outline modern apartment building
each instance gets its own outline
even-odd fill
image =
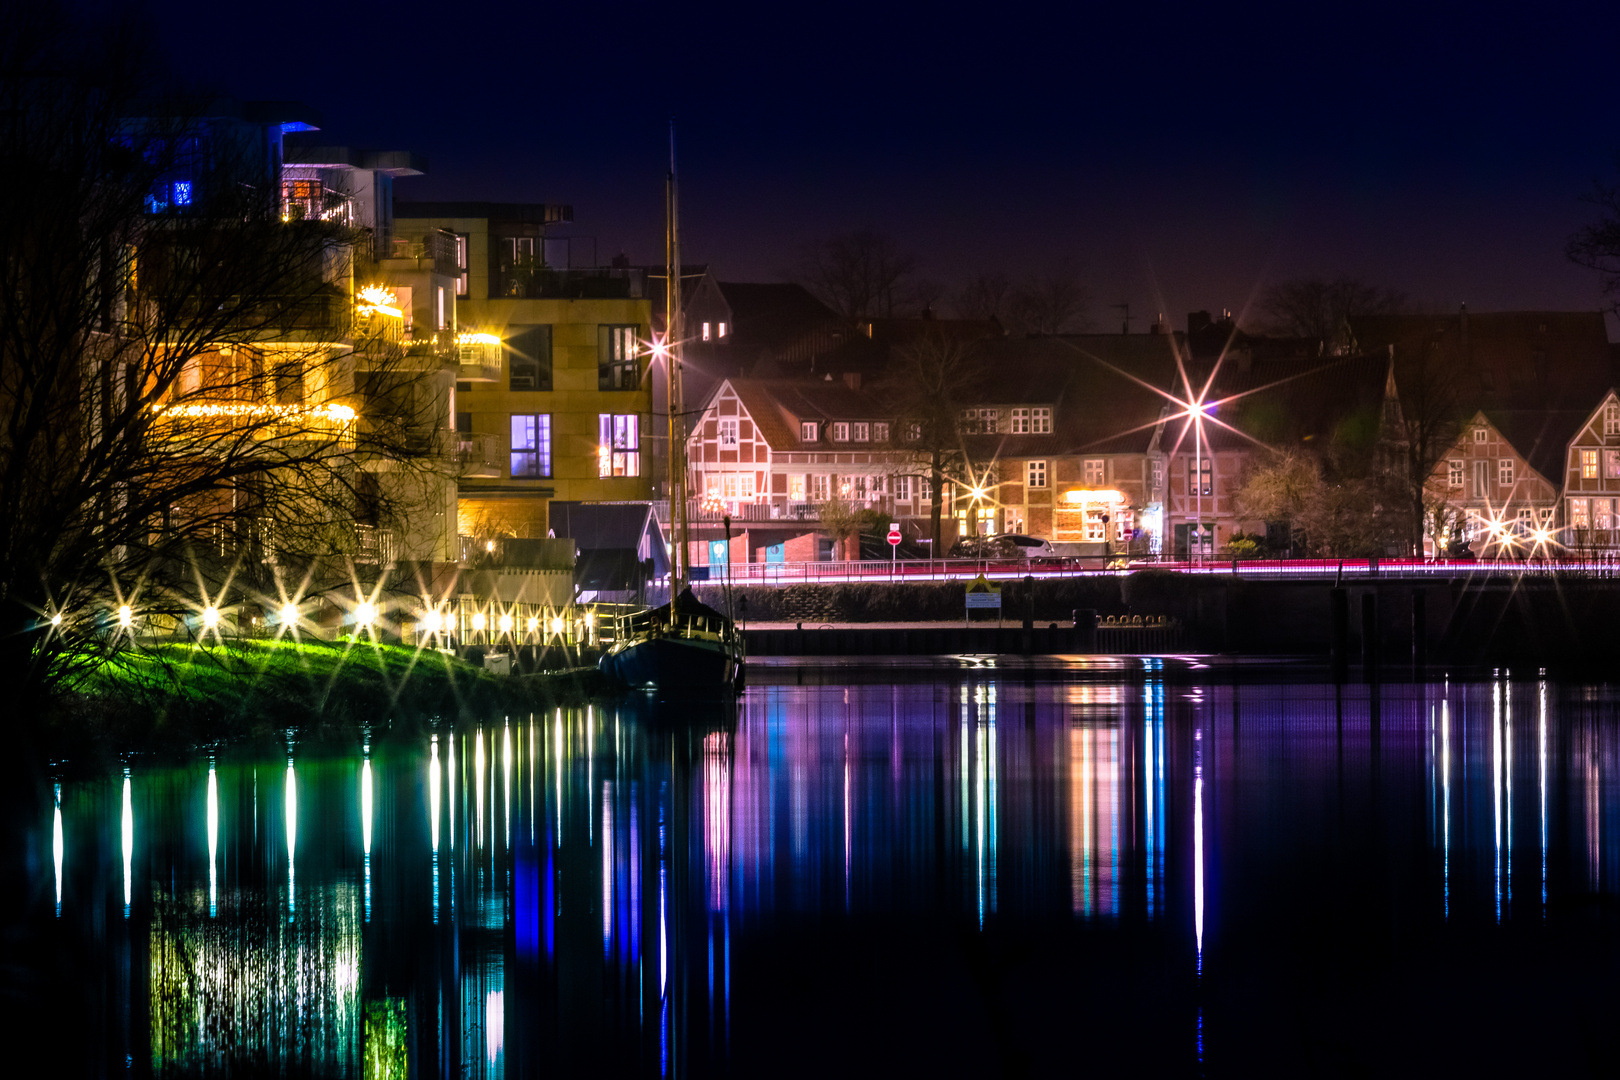
[[[652,497],[653,441],[656,437],[648,373],[652,321],[644,271],[637,268],[574,265],[582,249],[555,231],[572,220],[572,207],[549,204],[463,203],[400,203],[395,210],[394,235],[408,244],[427,244],[432,237],[448,237],[454,264],[456,376],[452,406],[459,460],[458,534],[486,543],[500,537],[546,537],[549,501],[594,502],[647,500]]]

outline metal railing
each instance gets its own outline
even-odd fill
[[[395,535],[391,529],[356,523],[354,527],[355,531],[355,561],[362,563],[386,564],[392,562],[394,557]]]
[[[1201,560],[1184,556],[1132,558],[1115,556],[1065,557],[1027,560],[981,559],[882,560],[720,564],[706,567],[709,583],[756,584],[777,586],[810,583],[969,580],[982,575],[990,579],[1047,578],[1111,576],[1148,570],[1190,575],[1217,575],[1246,580],[1317,580],[1331,582],[1360,580],[1461,578],[1507,580],[1557,577],[1620,578],[1620,552],[1611,557],[1575,557],[1536,560],[1360,559],[1243,560],[1208,556]]]
[[[453,459],[459,476],[484,478],[504,476],[509,463],[505,440],[501,435],[492,433],[472,433],[452,432],[450,436]]]
[[[592,268],[556,268],[545,265],[501,265],[496,275],[493,294],[501,298],[640,299],[646,295],[645,271],[641,268],[596,267]]]

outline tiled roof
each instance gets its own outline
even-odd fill
[[[1556,488],[1562,488],[1568,445],[1591,414],[1592,410],[1484,409],[1485,417],[1531,467]]]

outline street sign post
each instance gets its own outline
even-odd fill
[[[982,572],[978,577],[968,584],[965,591],[965,627],[969,624],[973,610],[992,609],[997,612],[998,628],[1001,621],[1002,596],[1000,588],[991,584]]]
[[[886,538],[891,548],[891,581],[895,580],[897,567],[897,550],[902,538],[897,522],[890,522]]]

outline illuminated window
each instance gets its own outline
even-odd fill
[[[191,181],[175,181],[172,185],[172,200],[175,206],[189,206],[192,202],[192,195],[193,189]]]
[[[1098,487],[1105,483],[1105,461],[1101,459],[1085,459],[1083,465],[1083,481],[1087,487]]]
[[[711,324],[705,321],[701,325],[701,337],[703,341],[708,341],[711,337]]]
[[[1605,462],[1605,476],[1609,478],[1620,478],[1620,450],[1606,450],[1604,454]]]
[[[1499,485],[1504,486],[1512,485],[1514,481],[1514,464],[1512,459],[1499,459],[1499,464],[1498,473]]]
[[[1582,449],[1580,455],[1581,479],[1593,479],[1598,478],[1598,454],[1596,449]]]
[[[853,441],[860,442],[866,442],[870,441],[870,425],[867,423],[854,423],[852,426],[852,435]]]
[[[1589,504],[1587,499],[1582,498],[1569,500],[1570,522],[1571,527],[1578,529],[1590,528]]]
[[[459,296],[468,296],[468,247],[469,239],[468,234],[455,234],[455,251],[456,263],[459,271],[455,287],[455,293]]]
[[[1593,521],[1594,527],[1600,530],[1610,530],[1613,526],[1613,517],[1612,510],[1613,500],[1607,499],[1594,499],[1593,504]]]
[[[815,422],[801,422],[800,429],[800,438],[802,442],[815,442],[818,438],[818,424]]]
[[[1487,441],[1488,435],[1487,429],[1483,427],[1477,427],[1473,429],[1473,441],[1476,443],[1483,443]]]
[[[810,489],[810,500],[819,502],[828,500],[830,493],[830,477],[826,474],[812,474],[807,477]]]
[[[1108,513],[1106,506],[1093,506],[1087,508],[1084,513],[1084,527],[1083,536],[1085,541],[1092,542],[1104,541],[1107,537]]]
[[[1605,407],[1604,416],[1604,436],[1620,435],[1620,404],[1610,403]],[[176,202],[180,201],[177,195]]]
[[[849,441],[849,424],[844,422],[835,422],[832,426],[832,440],[835,442],[845,442]]]
[[[727,336],[727,323],[723,321],[717,323],[717,336],[722,339]]]
[[[1463,489],[1465,482],[1465,469],[1463,460],[1449,460],[1448,465],[1448,487],[1456,489]]]
[[[599,414],[599,477],[635,477],[640,475],[639,432],[639,416],[635,414]]]
[[[549,414],[532,415],[511,415],[511,476],[519,478],[542,478],[551,476],[551,418]]]
[[[790,502],[804,502],[806,493],[805,476],[801,474],[791,474],[788,478],[788,498]]]
[[[1202,458],[1196,462],[1189,462],[1189,495],[1209,497],[1213,495],[1212,471],[1212,460],[1208,458]]]
[[[599,390],[634,390],[639,388],[640,378],[638,362],[637,327],[633,325],[604,325],[599,328],[599,356],[598,360]]]
[[[718,422],[718,439],[721,446],[735,446],[738,441],[738,420],[734,418],[721,418]]]
[[[1047,462],[1043,460],[1037,461],[1032,460],[1027,463],[1027,483],[1029,488],[1045,488],[1047,484]]]

